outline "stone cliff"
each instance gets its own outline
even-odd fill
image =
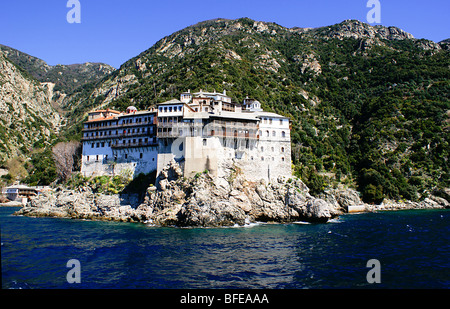
[[[297,221],[326,222],[330,219],[336,217],[344,211],[338,204],[333,204],[314,197],[308,193],[309,189],[298,179],[280,179],[275,183],[267,184],[263,182],[256,183],[245,180],[244,175],[232,171],[227,178],[217,177],[213,178],[208,173],[199,173],[192,179],[183,178],[180,167],[173,161],[161,174],[158,180],[158,188],[150,186],[140,202],[137,195],[106,195],[94,193],[90,188],[83,188],[78,191],[63,189],[44,194],[32,200],[16,214],[31,216],[45,216],[84,219],[124,221],[149,223],[159,226],[195,226],[199,227],[243,225],[254,222],[279,222],[284,223]]]
[[[157,226],[201,227],[240,226],[256,222],[287,223],[301,221],[324,223],[346,212],[353,206],[357,206],[366,211],[417,209],[450,208],[450,203],[444,198],[432,196],[421,202],[395,202],[387,200],[381,205],[364,204],[360,199],[358,192],[350,189],[344,190],[331,190],[317,198],[310,195],[308,187],[298,178],[284,179],[280,178],[276,183],[250,182],[236,170],[231,170],[227,177],[212,177],[207,173],[198,173],[195,177],[188,179],[183,177],[180,167],[173,160],[162,172],[158,179],[157,187],[150,186],[141,199],[138,194],[126,194],[106,195],[94,192],[88,187],[72,190],[59,188],[52,192],[45,193],[32,200],[15,214],[39,217],[53,217],[147,223]]]
[[[0,131],[0,161],[6,160],[15,156],[20,148],[31,148],[35,142],[40,140],[47,141],[51,135],[58,132],[62,121],[62,117],[51,104],[52,88],[51,84],[47,83],[40,83],[25,72],[5,57],[0,50],[0,112],[1,116]]]

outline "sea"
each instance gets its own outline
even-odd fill
[[[353,214],[346,214],[325,224],[311,224],[304,222],[285,224],[256,223],[241,227],[197,228],[157,227],[139,223],[124,223],[51,218],[36,218],[12,215],[20,208],[4,207],[0,209],[1,239],[1,269],[2,289],[193,289],[291,289],[449,289],[450,283],[449,210],[414,210]]]

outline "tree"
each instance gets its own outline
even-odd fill
[[[70,142],[61,142],[55,145],[52,150],[53,156],[54,162],[55,160],[56,170],[57,174],[60,181],[65,182],[71,175],[74,169],[74,167],[77,163],[77,155],[81,147],[79,142],[72,141]]]

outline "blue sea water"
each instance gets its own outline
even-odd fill
[[[241,289],[358,288],[429,288],[448,289],[450,285],[449,210],[402,211],[345,215],[327,224],[258,224],[245,227],[219,228],[162,228],[133,223],[100,222],[51,218],[34,218],[11,215],[19,208],[0,208],[2,288],[59,289],[104,289],[108,288],[123,289],[139,288],[144,289],[203,289],[216,288]],[[381,283],[368,283],[366,277],[371,268],[366,266],[369,259],[377,259],[380,263]],[[71,269],[65,265],[72,259],[77,259],[80,263],[81,283],[68,283],[66,276]]]

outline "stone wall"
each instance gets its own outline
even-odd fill
[[[135,177],[141,173],[147,174],[157,169],[157,147],[145,147],[123,148],[111,150],[99,150],[99,154],[88,151],[89,145],[86,150],[83,150],[81,173],[85,176],[99,176],[106,175],[111,176],[125,174]],[[89,161],[86,159],[89,155]]]

